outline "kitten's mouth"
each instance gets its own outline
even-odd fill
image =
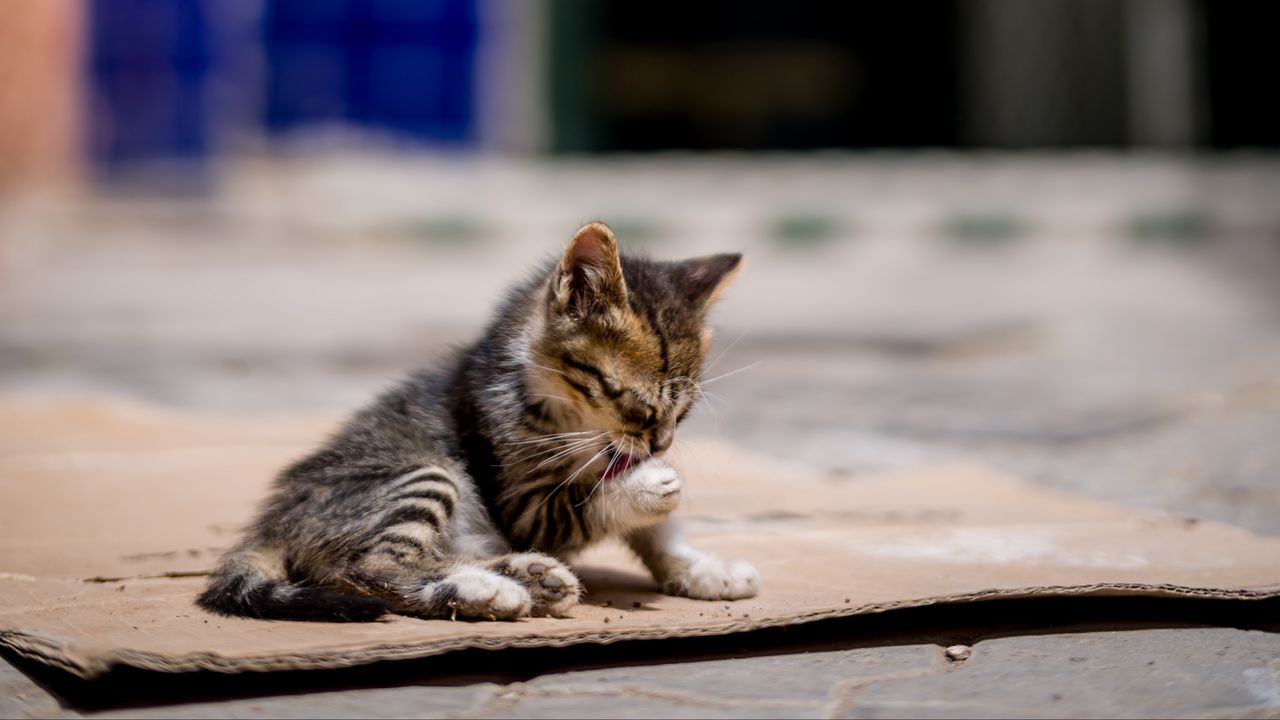
[[[633,455],[617,450],[612,450],[609,455],[609,460],[600,476],[600,481],[607,481],[624,473],[634,465],[638,463],[638,459]]]

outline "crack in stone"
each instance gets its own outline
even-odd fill
[[[943,646],[935,645],[938,651],[933,661],[932,667],[840,681],[834,684],[830,691],[834,698],[830,703],[824,717],[835,719],[847,717],[857,705],[859,696],[867,689],[882,682],[912,679],[956,671],[968,663],[954,663],[946,661]]]
[[[623,685],[606,688],[592,688],[574,685],[547,688],[531,687],[527,682],[517,682],[502,687],[493,697],[476,710],[456,717],[475,718],[491,717],[498,713],[511,710],[525,701],[541,699],[576,698],[622,699],[629,698],[654,700],[699,709],[733,709],[766,706],[781,709],[805,710],[817,707],[818,703],[798,700],[767,700],[721,699],[675,693],[642,686]]]

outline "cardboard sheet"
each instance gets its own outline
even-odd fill
[[[685,439],[673,455],[687,478],[683,514],[694,542],[707,549],[752,561],[763,575],[763,594],[739,602],[705,602],[662,596],[635,560],[619,547],[599,547],[575,564],[590,591],[569,619],[528,619],[513,623],[430,621],[400,617],[361,625],[227,619],[206,614],[192,603],[220,552],[231,544],[277,469],[315,444],[336,418],[236,421],[177,415],[142,406],[81,400],[44,401],[0,399],[0,645],[87,678],[120,664],[173,672],[201,669],[230,672],[346,666],[388,659],[426,656],[466,647],[500,648],[716,634],[920,605],[1012,597],[1117,594],[1257,599],[1280,595],[1280,541],[1231,527],[1118,507],[1021,483],[977,467],[936,467],[875,477],[850,477],[787,466],[714,441]]]

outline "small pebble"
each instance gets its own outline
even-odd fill
[[[609,617],[605,617],[603,620],[604,623],[608,623],[610,622],[610,618]]]
[[[954,662],[964,661],[970,657],[972,653],[972,647],[965,645],[954,645],[945,649],[945,654],[948,659]]]
[[[640,608],[642,604],[638,601],[633,601],[632,605],[634,609],[635,608]]]

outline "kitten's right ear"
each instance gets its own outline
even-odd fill
[[[716,300],[730,281],[734,278],[741,268],[743,255],[736,253],[725,253],[686,260],[676,264],[676,280],[687,302],[693,307],[704,310]]]
[[[555,270],[551,281],[550,298],[553,310],[581,317],[609,307],[626,306],[627,293],[616,241],[610,228],[603,223],[595,222],[584,226],[578,230],[568,244]]]

